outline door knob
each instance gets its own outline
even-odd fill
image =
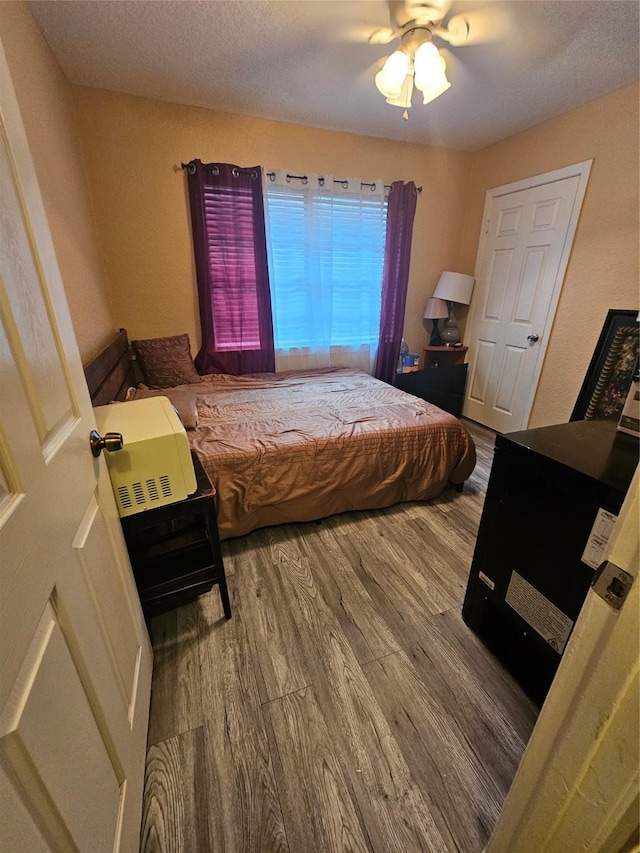
[[[107,432],[103,438],[98,431],[94,429],[90,434],[90,445],[92,454],[95,458],[99,457],[103,449],[109,452],[117,451],[122,449],[124,444],[122,434],[115,432]]]
[[[539,339],[539,335],[535,333],[534,333],[527,336],[527,340],[533,343],[537,342]]]

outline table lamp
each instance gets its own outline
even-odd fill
[[[444,345],[451,346],[461,340],[453,307],[454,303],[469,304],[471,299],[474,283],[474,277],[467,275],[448,271],[442,273],[433,295],[433,299],[444,300],[448,303],[448,316],[443,325],[441,336]]]
[[[442,346],[442,341],[438,325],[438,320],[443,319],[449,316],[449,311],[445,301],[439,298],[430,298],[427,303],[423,316],[424,319],[431,319],[433,323],[432,331],[429,346]]]

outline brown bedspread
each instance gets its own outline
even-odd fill
[[[358,370],[341,368],[324,370],[236,376],[209,376],[197,385],[187,386],[197,397],[199,427],[188,434],[191,446],[198,454],[216,490],[218,525],[221,538],[243,535],[258,527],[294,521],[309,521],[348,510],[379,508],[403,501],[428,499],[437,496],[448,483],[460,484],[470,476],[475,464],[475,444],[459,420],[434,406],[379,381]]]

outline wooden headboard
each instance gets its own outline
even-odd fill
[[[93,406],[107,405],[114,400],[124,400],[128,387],[137,385],[137,381],[131,351],[126,331],[122,328],[115,339],[92,360],[83,367]]]

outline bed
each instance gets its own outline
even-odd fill
[[[434,498],[448,485],[461,486],[475,467],[475,449],[471,437],[457,418],[426,402],[351,368],[237,376],[212,375],[170,388],[136,391],[134,395],[164,394],[189,416],[188,442],[199,457],[216,491],[219,534],[222,539],[244,535],[259,527],[296,521],[309,521],[350,510],[382,508],[400,502]],[[111,358],[103,353],[84,370],[95,406],[126,397],[127,390],[135,381],[126,333],[122,332],[111,346]]]

